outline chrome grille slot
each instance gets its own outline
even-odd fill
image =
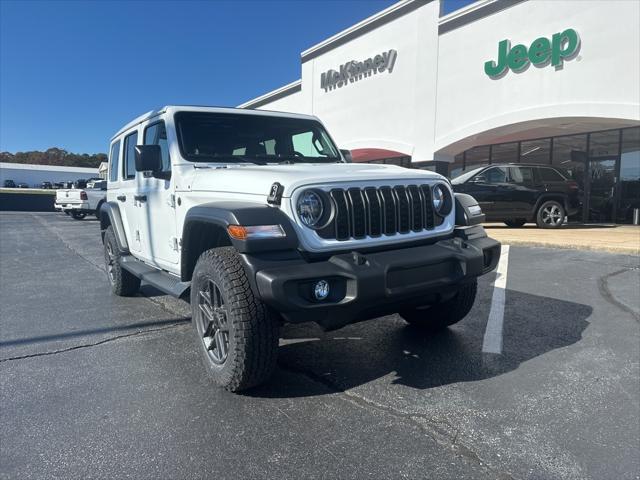
[[[317,232],[320,238],[342,240],[359,239],[367,237],[378,237],[384,234],[390,236],[433,229],[435,224],[431,195],[431,188],[427,185],[389,186],[341,189],[337,188],[333,189],[329,192],[335,214],[331,223]]]

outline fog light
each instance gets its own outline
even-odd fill
[[[329,283],[325,280],[320,280],[315,283],[313,290],[314,296],[316,300],[324,300],[328,297],[330,288]]]

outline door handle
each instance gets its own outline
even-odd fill
[[[126,200],[126,196],[122,195],[116,197],[118,201],[125,202]]]
[[[135,195],[134,197],[134,201],[146,202],[147,200],[147,196],[145,195]]]

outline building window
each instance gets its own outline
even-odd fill
[[[464,170],[467,171],[490,163],[490,146],[479,146],[471,149],[466,152],[465,161],[465,166]]]
[[[454,178],[458,176],[463,172],[464,168],[464,153],[459,153],[461,154],[456,155],[453,163],[449,164],[449,170],[448,174],[449,178]]]
[[[551,156],[551,141],[550,137],[545,139],[541,139],[521,142],[520,153],[520,162],[524,163],[545,164],[550,164]]]
[[[631,223],[633,219],[633,210],[640,207],[640,127],[625,129],[622,132],[622,140],[620,160],[620,165],[619,202],[617,212],[617,220],[622,223]]]
[[[511,143],[493,145],[491,152],[491,164],[500,163],[511,163],[518,162],[518,142],[513,142]]]

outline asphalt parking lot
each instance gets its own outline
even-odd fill
[[[195,352],[187,305],[146,287],[137,298],[111,296],[103,265],[98,221],[76,221],[62,214],[2,212],[0,218],[0,478],[315,478],[640,479],[640,334],[639,315],[640,268],[638,256],[510,246],[500,353],[486,353],[485,340],[496,273],[481,278],[477,303],[467,319],[440,335],[420,334],[393,315],[324,334],[314,324],[283,328],[278,370],[269,384],[239,396],[224,392],[212,386]]]

